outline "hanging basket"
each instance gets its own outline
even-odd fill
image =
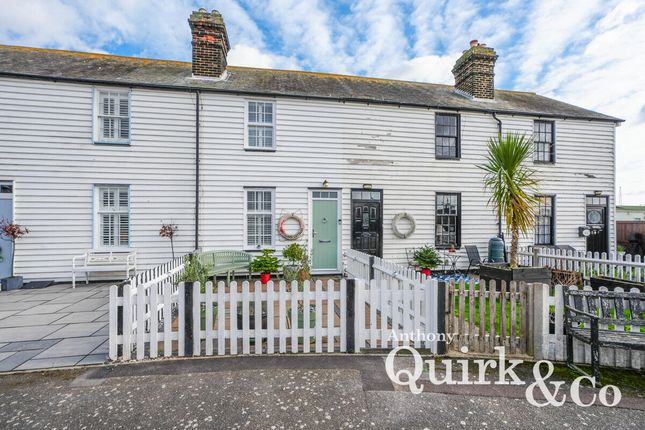
[[[397,238],[405,239],[409,237],[414,233],[416,226],[415,220],[411,215],[406,212],[403,212],[398,214],[393,218],[392,223],[392,230],[394,234]],[[407,220],[410,225],[410,229],[405,232],[401,232],[398,227],[398,224],[403,220]]]
[[[304,231],[304,220],[299,216],[294,213],[284,214],[279,220],[278,225],[278,233],[283,239],[292,241],[297,239],[301,237]],[[290,220],[295,220],[298,224],[298,230],[294,233],[288,233],[285,228],[285,224]]]

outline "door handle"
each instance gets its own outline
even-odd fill
[[[331,240],[319,240],[319,243],[331,243]]]

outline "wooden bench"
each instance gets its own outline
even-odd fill
[[[198,254],[199,262],[203,265],[208,268],[208,276],[213,278],[221,274],[227,274],[227,283],[231,283],[231,277],[234,276],[235,270],[239,270],[248,269],[251,259],[251,255],[243,251],[225,250],[220,251],[206,251]]]
[[[113,272],[124,271],[126,274],[126,279],[130,277],[130,272],[136,274],[137,267],[136,256],[136,250],[124,251],[103,251],[91,250],[81,255],[73,257],[72,274],[73,288],[75,288],[76,276],[77,273],[85,273],[85,277],[86,285],[89,281],[89,273],[96,272]]]
[[[645,351],[645,334],[640,331],[645,324],[643,317],[645,294],[634,291],[630,292],[616,291],[603,291],[579,290],[575,287],[564,288],[565,322],[565,328],[567,351],[567,365],[571,368],[584,374],[582,370],[573,364],[573,337],[591,346],[591,354],[592,376],[599,382],[600,347],[638,350]],[[625,331],[625,326],[629,326],[631,331]]]

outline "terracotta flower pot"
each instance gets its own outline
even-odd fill
[[[421,271],[422,274],[428,277],[431,275],[431,269],[427,268],[422,268]]]
[[[269,273],[261,273],[260,275],[260,279],[262,283],[262,284],[266,284],[270,281],[271,277],[271,274]]]

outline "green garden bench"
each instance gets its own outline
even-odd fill
[[[239,270],[248,269],[251,259],[251,255],[243,251],[224,250],[220,251],[207,251],[198,254],[198,258],[201,264],[208,268],[208,277],[210,278],[218,275],[227,274],[227,283],[231,283],[231,277],[234,276],[235,270]]]

